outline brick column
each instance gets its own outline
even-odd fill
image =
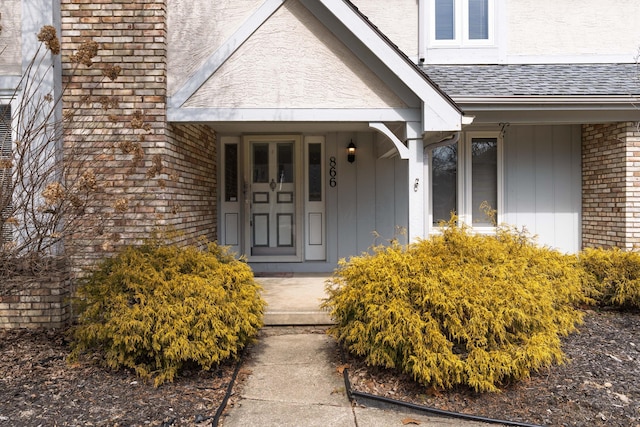
[[[635,123],[626,122],[622,123],[584,125],[582,131],[582,193],[582,237],[583,247],[618,247],[630,250],[640,248],[640,161],[640,134]]]
[[[66,90],[64,100],[65,112],[74,112],[74,119],[67,124],[65,132],[66,153],[80,149],[83,161],[100,169],[96,199],[90,207],[84,229],[93,231],[77,236],[72,242],[75,264],[88,264],[111,253],[121,245],[138,243],[156,231],[163,231],[170,225],[182,233],[182,242],[188,243],[203,235],[213,241],[216,237],[216,153],[215,132],[205,125],[188,125],[174,126],[166,122],[167,69],[166,64],[166,0],[61,0],[62,25],[63,69]],[[98,54],[90,68],[75,65],[71,59],[86,40],[98,42]],[[116,81],[106,80],[102,73],[114,66],[122,67]]]

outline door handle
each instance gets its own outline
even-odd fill
[[[274,179],[272,177],[272,179],[269,185],[272,191],[274,191],[276,189],[277,185]]]

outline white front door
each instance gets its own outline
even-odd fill
[[[253,261],[296,261],[301,259],[301,200],[299,200],[301,176],[301,146],[299,137],[272,136],[248,137],[245,140],[247,166],[245,170],[245,182],[247,186],[245,196],[246,213],[245,218],[246,231],[245,236],[249,259]]]

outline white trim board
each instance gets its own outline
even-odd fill
[[[167,121],[172,122],[211,122],[224,121],[228,122],[247,121],[287,121],[318,122],[364,122],[377,121],[382,122],[405,121],[419,121],[421,112],[417,109],[236,109],[230,108],[226,109],[216,108],[168,108],[167,113]]]

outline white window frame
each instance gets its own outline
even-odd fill
[[[468,13],[469,9],[469,0],[454,0],[455,26],[455,36],[453,40],[436,40],[436,15],[435,10],[436,4],[436,0],[429,0],[429,47],[472,47],[493,46],[495,43],[495,33],[496,13],[495,0],[488,0],[488,39],[469,39]]]
[[[491,206],[497,212],[496,218],[497,224],[503,223],[504,214],[503,149],[503,137],[499,131],[473,131],[463,133],[455,143],[458,145],[457,182],[457,214],[459,223],[469,226],[476,232],[482,234],[495,234],[496,226],[474,225],[473,220],[472,190],[473,186],[472,177],[472,140],[478,138],[496,138],[497,144],[497,169],[496,190],[497,206]],[[432,231],[438,232],[440,228],[433,224],[433,197],[431,173],[432,169],[432,149],[449,144],[446,142],[431,145],[428,147],[429,187],[429,206],[428,225]]]

